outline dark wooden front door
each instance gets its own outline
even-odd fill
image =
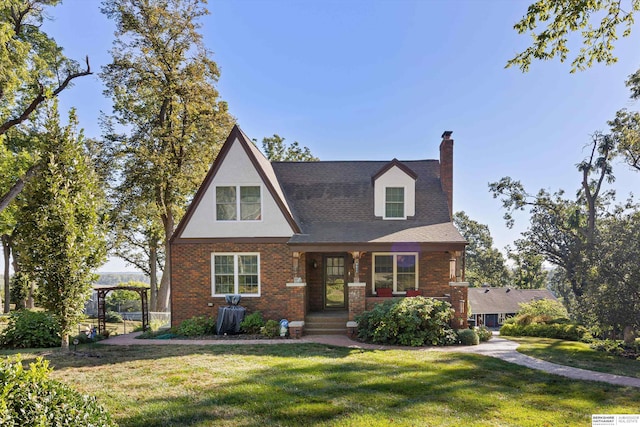
[[[346,281],[345,256],[325,256],[324,263],[324,303],[325,309],[342,309],[346,308]]]

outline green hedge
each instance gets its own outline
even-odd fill
[[[391,299],[376,305],[373,310],[365,312],[356,318],[358,325],[358,337],[367,342],[413,346],[434,345],[451,345],[457,342],[456,332],[449,326],[449,322],[453,315],[453,310],[448,302],[417,296],[419,297]]]
[[[117,425],[111,420],[110,415],[97,403],[95,398],[90,396],[81,394],[68,386],[48,378],[51,369],[48,365],[48,361],[38,358],[36,362],[30,364],[27,370],[23,366],[19,355],[14,358],[0,360],[0,425],[4,427],[35,426],[103,426],[108,427]]]
[[[213,317],[196,316],[182,322],[175,331],[175,334],[181,336],[192,337],[208,335],[214,335],[216,332],[216,321]]]
[[[526,336],[550,338],[560,339],[572,341],[580,341],[589,335],[587,329],[581,325],[571,324],[551,323],[553,324],[535,323],[527,325],[522,325],[512,323],[503,325],[500,331],[500,335],[509,336]]]
[[[7,326],[0,335],[0,346],[7,348],[40,348],[59,347],[61,344],[60,325],[51,314],[46,312],[23,309],[11,313]]]

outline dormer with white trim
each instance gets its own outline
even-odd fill
[[[404,220],[415,215],[415,183],[418,175],[408,167],[395,158],[372,177],[374,188],[374,215],[385,220]]]

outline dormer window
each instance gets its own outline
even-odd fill
[[[404,189],[403,187],[385,187],[385,218],[405,218],[405,213],[404,208],[405,204]]]
[[[415,208],[415,200],[416,196],[415,191],[417,174],[406,165],[396,159],[394,159],[383,167],[372,177],[372,181],[374,188],[374,215],[385,220],[405,220],[416,215]]]
[[[216,189],[216,220],[221,221],[254,221],[261,220],[261,190],[260,186],[218,186]]]

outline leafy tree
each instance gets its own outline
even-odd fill
[[[102,213],[104,209],[104,196],[99,185],[99,181],[84,148],[82,134],[76,131],[77,122],[73,110],[69,115],[69,124],[61,129],[56,105],[54,105],[45,124],[46,134],[42,137],[46,144],[43,154],[45,160],[40,179],[31,182],[25,189],[25,200],[18,213],[18,226],[16,232],[16,247],[20,255],[20,265],[38,285],[39,299],[42,306],[57,317],[62,331],[62,348],[68,348],[68,339],[83,311],[84,305],[90,294],[91,284],[97,276],[92,272],[105,260],[105,249]]]
[[[543,268],[544,257],[533,249],[526,240],[515,240],[516,249],[512,250],[508,247],[508,258],[513,261],[514,265],[511,272],[511,282],[514,287],[522,289],[537,289],[544,288],[546,284],[547,275]]]
[[[85,69],[81,69],[78,63],[65,57],[56,42],[40,29],[45,16],[45,8],[58,4],[60,0],[2,0],[0,4],[0,64],[0,138],[3,144],[7,144],[6,134],[29,120],[33,120],[46,100],[55,97],[70,86],[74,79],[91,74],[88,58]],[[0,186],[0,212],[6,209],[10,202],[22,191],[24,184],[34,177],[43,164],[35,161],[21,176],[13,181],[11,186]]]
[[[569,52],[568,39],[572,33],[579,32],[582,38],[583,46],[572,61],[571,72],[584,69],[598,63],[613,64],[618,58],[613,54],[614,44],[618,37],[618,31],[622,28],[622,36],[627,38],[631,33],[635,13],[640,9],[640,2],[632,0],[624,5],[622,0],[601,0],[593,1],[571,0],[538,0],[529,6],[526,15],[513,27],[519,34],[530,33],[533,39],[533,44],[507,62],[507,67],[516,66],[527,72],[533,60],[549,60],[557,57],[563,62],[567,60]],[[542,31],[534,32],[541,25],[547,25]]]
[[[225,102],[220,100],[215,86],[219,72],[199,33],[199,18],[208,13],[202,0],[104,0],[103,12],[115,22],[116,28],[112,62],[103,69],[101,75],[107,88],[105,94],[113,98],[114,114],[105,129],[120,168],[116,193],[118,199],[128,198],[146,209],[127,211],[132,215],[124,220],[134,224],[143,224],[140,241],[146,241],[158,227],[162,230],[162,244],[167,254],[169,241],[190,199],[206,174],[208,168],[217,154],[233,123]],[[166,258],[162,278],[158,292],[158,310],[168,310],[170,270]],[[144,226],[144,218],[153,218],[154,225]],[[118,126],[127,133],[119,134],[113,130]]]
[[[597,273],[597,279],[596,286],[590,288],[586,296],[593,324],[597,325],[602,332],[610,332],[616,337],[626,330],[625,336],[632,337],[634,331],[640,330],[640,265],[638,261],[640,257],[640,210],[634,205],[624,207],[618,207],[614,213],[601,221],[596,261]]]
[[[271,137],[267,137],[263,138],[262,143],[263,152],[270,161],[318,161],[319,159],[311,154],[309,147],[301,147],[297,141],[292,144],[287,146],[284,142],[285,139],[276,134]]]
[[[572,61],[571,72],[586,69],[596,63],[612,64],[618,60],[613,51],[620,32],[624,38],[631,34],[636,12],[640,9],[640,2],[636,0],[625,2],[621,0],[603,0],[593,1],[571,0],[538,0],[529,6],[526,14],[514,27],[519,34],[530,33],[533,39],[532,44],[507,62],[507,67],[517,66],[526,73],[534,60],[548,60],[558,57],[563,63],[568,57],[569,53],[568,38],[577,32],[583,45]],[[609,122],[612,132],[613,154],[621,155],[631,167],[640,170],[640,130],[638,113],[623,109],[618,112],[615,119]],[[635,100],[640,99],[640,69],[628,78],[626,83],[631,91],[631,98]],[[539,27],[545,28],[536,32]]]
[[[469,243],[466,249],[465,256],[465,277],[471,286],[480,286],[485,283],[492,285],[507,285],[509,277],[504,258],[501,252],[493,247],[493,241],[488,226],[479,223],[469,218],[465,212],[461,211],[454,214],[454,223],[462,235]]]

